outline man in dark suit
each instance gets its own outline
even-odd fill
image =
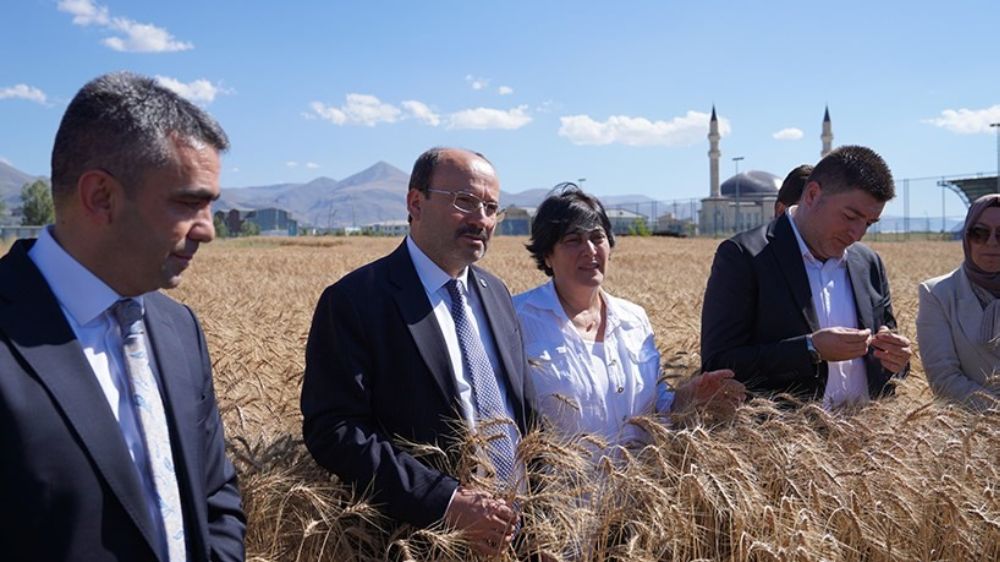
[[[369,490],[388,516],[423,528],[439,522],[464,531],[472,547],[483,555],[501,551],[512,540],[517,519],[513,492],[523,485],[523,472],[513,458],[513,450],[530,417],[525,399],[526,362],[518,323],[504,282],[472,264],[483,256],[499,218],[499,183],[492,164],[480,154],[458,149],[434,148],[420,156],[414,166],[406,199],[412,230],[396,251],[351,273],[326,289],[319,301],[308,340],[302,399],[305,443],[317,462],[361,490]],[[492,489],[476,489],[405,451],[395,440],[446,447],[477,427],[490,438],[487,448],[500,485]],[[485,418],[508,418],[517,426],[494,426],[492,436]],[[487,396],[493,396],[493,407],[482,403]]]
[[[56,223],[42,231],[37,241],[19,240],[0,261],[0,452],[0,546],[5,560],[142,561],[242,561],[245,524],[234,468],[227,459],[205,340],[192,311],[156,291],[176,286],[198,247],[215,237],[210,204],[219,194],[219,152],[228,147],[228,138],[216,122],[201,110],[148,78],[122,73],[102,76],[86,84],[69,104],[58,130],[52,156],[52,178]]]
[[[892,392],[891,377],[906,375],[911,352],[909,339],[894,333],[896,327],[884,265],[876,253],[858,242],[870,226],[879,219],[885,203],[894,196],[893,178],[884,161],[872,150],[858,146],[844,146],[823,157],[810,175],[799,203],[769,224],[737,235],[718,246],[704,298],[701,335],[703,369],[731,368],[750,391],[765,393],[787,392],[805,400],[822,399],[826,408],[861,403]]]

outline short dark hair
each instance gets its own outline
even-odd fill
[[[229,148],[228,137],[216,120],[187,100],[150,78],[128,72],[101,75],[83,86],[68,105],[56,134],[51,161],[52,186],[54,198],[58,200],[74,191],[79,177],[88,170],[102,169],[115,176],[128,188],[139,184],[145,171],[166,166],[174,157],[173,141],[195,140],[210,145],[220,152]]]
[[[803,164],[791,170],[784,180],[778,192],[777,201],[788,207],[796,204],[800,199],[808,179],[813,170],[813,166],[808,164]]]
[[[603,205],[597,198],[584,192],[575,183],[565,182],[554,187],[538,208],[532,222],[530,243],[526,246],[536,263],[537,267],[549,276],[553,276],[553,270],[547,266],[545,260],[553,251],[556,245],[566,234],[577,231],[589,231],[601,226],[605,232],[610,246],[614,247],[615,239],[611,224]]]
[[[472,154],[480,158],[492,166],[492,162],[481,153],[469,150],[438,146],[428,149],[418,157],[414,164],[409,180],[408,189],[420,191],[426,193],[429,198],[430,194],[426,191],[431,188],[430,182],[436,166],[444,154],[450,151],[459,150],[463,150]]]
[[[825,194],[833,194],[855,189],[862,189],[880,202],[886,202],[895,197],[894,184],[891,172],[883,158],[870,148],[854,145],[847,145],[838,148],[822,158],[808,178],[808,182],[817,182]]]

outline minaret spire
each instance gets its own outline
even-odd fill
[[[832,127],[828,106],[827,104],[825,111],[822,127],[821,141],[822,140],[821,158],[826,156],[832,149],[833,136]]]
[[[710,130],[708,136],[710,143],[710,149],[708,153],[710,160],[710,197],[717,198],[721,196],[720,188],[719,167],[719,161],[721,154],[719,147],[720,133],[719,135],[718,122],[715,107],[713,103],[710,124]]]

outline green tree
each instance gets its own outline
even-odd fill
[[[630,225],[628,230],[630,235],[639,236],[651,236],[652,233],[645,218],[636,218],[632,224]]]
[[[216,215],[213,219],[213,223],[216,237],[221,238],[225,238],[230,236],[227,225],[220,216]]]
[[[255,236],[260,234],[260,229],[259,225],[251,221],[247,220],[242,223],[240,232],[241,236]]]
[[[50,186],[43,180],[37,180],[23,186],[21,192],[22,214],[22,225],[37,226],[54,223],[54,208]]]

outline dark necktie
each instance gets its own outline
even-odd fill
[[[512,489],[517,488],[515,465],[515,445],[518,439],[517,427],[509,420],[494,370],[481,340],[477,335],[465,306],[465,300],[457,279],[451,279],[445,284],[452,301],[450,312],[453,318],[466,375],[472,388],[473,400],[477,422],[491,420],[507,420],[500,423],[487,423],[482,430],[488,441],[487,453],[494,465],[498,478]]]

